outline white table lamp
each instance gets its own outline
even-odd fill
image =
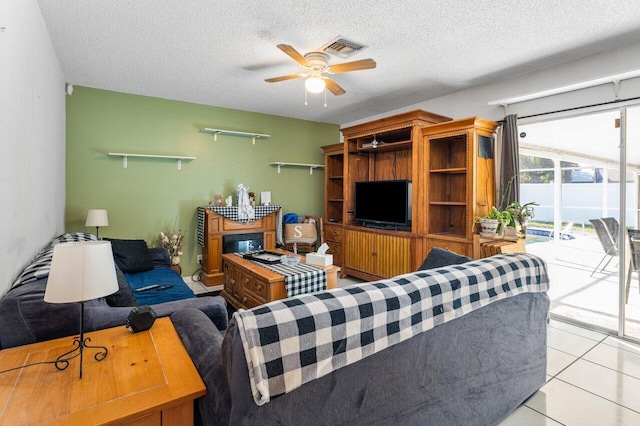
[[[119,290],[111,246],[109,241],[86,241],[84,242],[72,242],[55,245],[47,284],[44,299],[47,303],[81,303],[80,316],[80,337],[74,339],[74,349],[58,357],[54,365],[60,370],[64,370],[69,364],[69,360],[80,356],[80,378],[82,378],[82,365],[84,348],[94,348],[100,351],[93,357],[99,362],[106,357],[108,352],[106,347],[88,345],[90,338],[84,338],[84,301],[105,297]]]
[[[90,226],[96,226],[96,236],[98,236],[99,227],[104,226],[109,226],[107,210],[101,209],[93,209],[88,211],[87,217],[86,221],[85,226],[89,227]]]

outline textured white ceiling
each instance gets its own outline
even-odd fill
[[[558,0],[477,0],[473,1],[397,0],[260,1],[256,0],[38,0],[66,79],[73,84],[103,89],[324,122],[342,124],[533,70],[582,57],[604,50],[640,41],[640,8],[637,1]],[[275,47],[279,43],[290,44],[302,54],[318,48],[339,34],[370,47],[347,60],[332,56],[329,65],[371,57],[379,64],[376,69],[335,75],[334,79],[348,92],[338,97],[328,94],[325,109],[322,95],[313,95],[305,107],[303,79],[273,83],[264,82],[265,78],[302,72],[303,68]]]

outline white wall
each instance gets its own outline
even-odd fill
[[[541,91],[620,73],[640,69],[640,43],[593,55],[589,57],[492,83],[428,101],[412,105],[383,114],[344,124],[340,127],[347,127],[407,111],[422,109],[457,119],[475,115],[494,120],[502,120],[506,114],[503,106],[488,106],[487,102]],[[518,114],[519,117],[573,107],[615,100],[615,94],[612,83],[606,85],[512,105],[508,109],[508,114]],[[621,82],[619,95],[619,99],[640,96],[640,78]]]
[[[0,35],[0,143],[2,164],[0,170],[0,295],[7,290],[17,275],[42,247],[55,236],[64,231],[65,182],[65,112],[64,77],[58,62],[36,0],[1,0],[0,5],[0,27],[6,28]]]

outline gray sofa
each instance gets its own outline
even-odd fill
[[[52,304],[44,301],[52,243],[41,252],[25,270],[7,293],[0,298],[0,348],[8,348],[73,335],[79,333],[80,303],[62,304]],[[85,331],[90,331],[124,325],[129,314],[136,303],[123,273],[116,267],[120,289],[117,293],[111,296],[85,302]],[[169,316],[177,311],[192,308],[199,310],[219,329],[224,330],[228,323],[226,303],[221,297],[195,297],[177,273],[173,273],[176,280],[172,289],[183,300],[173,300],[150,305],[158,317]],[[170,268],[169,254],[165,249],[146,249],[151,269]],[[92,240],[95,236],[79,234],[67,234],[57,237],[58,242]],[[191,292],[190,298],[185,298],[185,292]],[[178,286],[187,287],[179,290]],[[20,282],[21,277],[26,283]]]
[[[529,292],[498,299],[471,311],[306,383],[287,393],[271,397],[270,401],[260,406],[254,399],[247,359],[240,333],[240,314],[235,314],[226,332],[219,330],[207,317],[197,310],[187,310],[174,313],[171,318],[182,340],[207,387],[207,394],[195,402],[198,423],[209,425],[294,424],[315,425],[386,425],[391,424],[414,425],[490,425],[499,422],[541,387],[546,379],[546,336],[549,302],[546,292]],[[459,263],[469,259],[447,254],[443,258],[422,264],[427,270],[389,280],[403,284],[423,277],[429,282],[440,282],[445,274],[467,274],[490,266],[500,270],[505,255],[441,268],[438,264]],[[539,262],[540,274],[546,283],[546,265],[539,259],[529,255],[521,255],[527,261]],[[506,285],[518,286],[530,283],[534,276],[512,278]],[[308,303],[309,297],[298,296],[287,301]],[[469,282],[482,282],[483,272],[470,277]],[[387,282],[364,284],[365,292],[372,291],[373,287]],[[356,285],[342,289],[356,294]]]

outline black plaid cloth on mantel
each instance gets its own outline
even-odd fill
[[[377,282],[360,284],[273,302],[248,310],[240,310],[234,314],[247,359],[252,392],[256,404],[263,405],[273,397],[293,390],[304,384],[446,322],[464,315],[498,300],[528,292],[545,292],[549,289],[546,265],[542,259],[528,254],[505,254],[457,265],[412,273]]]
[[[204,224],[206,216],[204,210],[209,209],[229,219],[237,222],[246,223],[257,220],[280,209],[281,207],[277,205],[271,205],[267,206],[261,205],[254,206],[255,215],[254,219],[249,220],[247,219],[238,219],[238,206],[201,206],[197,208],[198,219],[197,228],[197,241],[200,246],[205,247]]]
[[[326,270],[310,265],[302,263],[292,266],[285,265],[280,263],[271,264],[267,264],[249,259],[244,259],[260,266],[273,271],[284,276],[284,282],[288,297],[296,296],[300,294],[311,293],[326,290]],[[247,254],[257,253],[260,251],[249,251],[251,252],[233,253],[240,257]]]

